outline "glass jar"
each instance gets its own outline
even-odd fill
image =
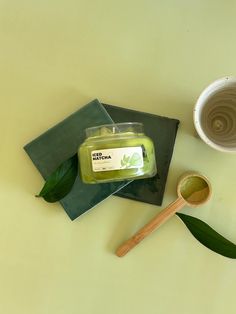
[[[86,139],[80,147],[79,150],[79,155],[81,175],[83,182],[91,184],[94,183],[140,179],[154,176],[156,172],[155,150],[152,140],[143,133],[143,127],[142,123],[131,122],[127,123],[123,123],[103,125],[86,129]]]

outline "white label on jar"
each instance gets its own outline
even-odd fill
[[[109,149],[95,150],[91,152],[92,168],[94,172],[107,171],[124,169],[139,168],[143,167],[143,154],[142,147],[141,146],[137,147],[131,147],[117,148]]]

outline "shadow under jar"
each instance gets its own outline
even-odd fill
[[[143,126],[141,123],[133,122],[123,123],[104,125],[86,129],[86,139],[79,149],[79,156],[81,176],[84,183],[92,184],[96,183],[140,179],[155,176],[156,172],[155,150],[152,140],[143,133]]]

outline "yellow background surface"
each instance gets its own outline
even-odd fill
[[[232,241],[236,243],[236,189],[235,176],[236,156],[214,151],[195,136],[192,120],[192,110],[197,97],[206,85],[218,78],[236,73],[236,44],[235,40],[236,18],[236,1],[195,1],[127,0],[113,1],[47,0],[33,1],[0,0],[0,204],[0,314],[145,314],[234,314],[236,306],[236,261],[222,257],[210,251],[197,242],[177,217],[173,218],[121,260],[113,254],[117,246],[158,212],[160,207],[115,197],[111,197],[72,223],[58,204],[49,204],[33,196],[42,188],[43,180],[22,148],[28,142],[94,98],[115,105],[181,119],[181,124],[169,173],[163,207],[176,198],[175,186],[178,176],[187,170],[198,170],[208,176],[212,183],[214,193],[211,201],[197,210],[187,208],[182,211],[202,219]]]

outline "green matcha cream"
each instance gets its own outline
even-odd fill
[[[155,150],[152,140],[143,133],[143,124],[134,122],[136,123],[122,123],[105,125],[86,129],[86,139],[80,147],[79,150],[79,156],[81,175],[83,182],[91,184],[96,183],[127,180],[130,179],[140,179],[149,177],[153,177],[156,173]]]

